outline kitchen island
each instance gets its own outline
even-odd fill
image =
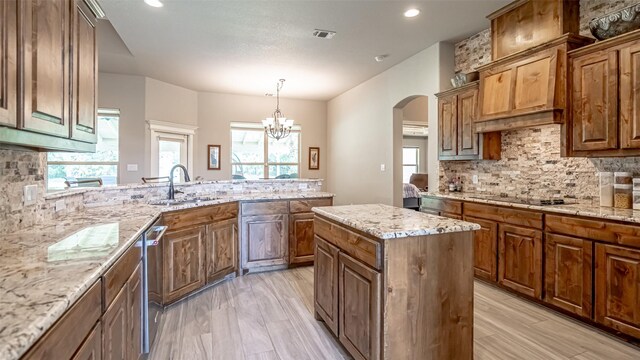
[[[476,224],[379,204],[314,208],[315,257],[314,305],[316,319],[323,321],[355,359],[473,359],[473,250],[472,233],[481,227]]]

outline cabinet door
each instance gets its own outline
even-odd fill
[[[357,359],[375,360],[380,358],[381,322],[381,306],[380,273],[343,253],[339,253],[339,339],[348,351]]]
[[[71,135],[72,139],[93,143],[97,142],[97,86],[98,68],[96,19],[82,0],[74,0],[75,4],[72,16],[73,51],[72,80]]]
[[[204,265],[204,240],[205,230],[204,226],[199,226],[165,234],[163,239],[164,245],[164,300],[165,304],[176,300],[191,292],[200,288],[205,284]]]
[[[640,338],[640,250],[630,249],[615,246],[600,244],[596,244],[596,264],[595,269],[596,273],[595,296],[595,320],[599,323],[636,338]]]
[[[313,224],[314,214],[311,213],[290,214],[289,239],[289,263],[291,264],[310,263],[314,261],[314,229]]]
[[[618,116],[617,112],[618,70],[618,63],[617,52],[612,51],[608,52],[599,52],[578,57],[572,60],[571,70],[572,80],[571,107],[572,105],[571,119],[573,150],[580,151],[617,149],[618,145]]]
[[[336,336],[338,335],[338,273],[339,269],[338,264],[338,259],[339,249],[325,241],[316,235],[315,242],[314,283],[314,295],[315,311],[322,319]]]
[[[119,293],[104,314],[102,320],[102,330],[103,340],[102,342],[103,360],[118,360],[127,359],[128,341],[129,337],[128,306],[128,293],[126,285]]]
[[[0,125],[13,127],[17,126],[17,74],[18,68],[17,48],[18,2],[15,0],[0,0],[0,104]]]
[[[542,291],[542,235],[541,231],[511,225],[499,224],[499,276],[498,280],[500,284],[526,295],[540,299]]]
[[[72,8],[72,0],[52,0],[48,1],[34,0],[20,1],[21,7],[23,33],[30,36],[22,36],[22,48],[24,59],[22,70],[23,78],[23,119],[21,127],[27,130],[68,138],[70,134],[70,103],[69,99],[70,87],[70,19]]]
[[[457,154],[457,96],[448,96],[450,97],[445,97],[438,100],[438,111],[440,144],[439,149],[439,156],[453,156]]]
[[[101,325],[102,324],[98,323],[87,337],[82,345],[75,354],[71,360],[98,360],[102,359],[102,336]]]
[[[281,265],[286,265],[288,260],[288,215],[259,215],[255,216],[248,216],[242,217],[242,248],[243,268],[248,269]]]
[[[510,110],[514,113],[520,113],[530,111],[549,109],[553,109],[553,100],[555,95],[555,91],[558,51],[557,49],[550,49],[532,57],[526,59],[513,65],[515,76],[513,91],[513,108]]]
[[[478,144],[479,138],[474,126],[477,117],[478,97],[478,88],[474,88],[463,92],[457,96],[457,119],[458,155],[479,155],[479,149]]]
[[[134,360],[139,359],[142,355],[142,325],[143,320],[142,315],[142,266],[138,264],[138,266],[127,282],[128,308],[128,358]]]
[[[473,233],[474,261],[474,272],[476,277],[495,282],[497,281],[497,259],[498,237],[498,226],[497,222],[465,216],[465,221],[476,223],[480,225],[481,229]]]
[[[237,263],[238,259],[237,248],[238,241],[237,232],[237,219],[231,219],[214,224],[208,225],[206,237],[206,270],[207,282],[212,282],[223,278],[227,275],[233,273],[237,270]]]
[[[592,271],[593,241],[547,233],[545,240],[545,292],[544,301],[580,316],[591,318],[592,302]]]
[[[636,149],[640,148],[640,51],[640,42],[636,42],[620,50],[620,115],[620,134],[621,148],[626,149]]]
[[[510,112],[512,107],[512,92],[513,72],[511,68],[506,69],[488,70],[480,73],[480,109],[479,122],[487,119],[491,119]]]

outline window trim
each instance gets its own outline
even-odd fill
[[[121,157],[120,150],[120,131],[118,134],[118,161],[82,161],[78,162],[74,161],[51,161],[47,159],[44,174],[45,188],[46,192],[51,192],[64,191],[66,188],[49,188],[48,174],[50,165],[83,165],[88,166],[93,165],[116,166],[116,185],[118,185],[121,177],[120,162]],[[121,114],[119,109],[109,108],[99,108],[96,113],[96,124],[99,117],[118,117],[118,125],[120,129]]]
[[[233,166],[242,165],[252,166],[263,165],[263,179],[276,179],[269,177],[269,166],[298,166],[298,177],[300,178],[302,152],[302,129],[300,125],[294,125],[292,128],[291,133],[298,133],[298,151],[297,162],[269,162],[268,145],[269,137],[263,127],[260,123],[249,123],[231,122],[229,131],[231,148],[229,152],[231,167],[231,174],[233,177]],[[257,131],[255,132],[262,131],[264,139],[263,162],[240,163],[234,162],[233,155],[233,136],[232,134],[234,130]]]
[[[187,164],[183,164],[192,175],[194,172],[193,164],[194,160],[194,139],[195,133],[198,128],[197,126],[154,120],[147,120],[149,128],[150,150],[150,172],[151,176],[159,176],[159,155],[158,140],[163,136],[170,135],[180,136],[186,136]]]

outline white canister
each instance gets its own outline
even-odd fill
[[[614,172],[600,172],[599,174],[600,186],[599,184],[600,192],[600,206],[607,207],[613,207],[614,203],[614,195],[613,191],[614,179]]]

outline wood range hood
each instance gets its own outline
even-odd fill
[[[568,87],[567,52],[593,42],[593,39],[568,33],[552,40],[528,49],[523,50],[501,58],[479,68],[480,75],[479,114],[475,122],[476,132],[483,133],[551,124],[562,124],[565,120],[567,110]]]

